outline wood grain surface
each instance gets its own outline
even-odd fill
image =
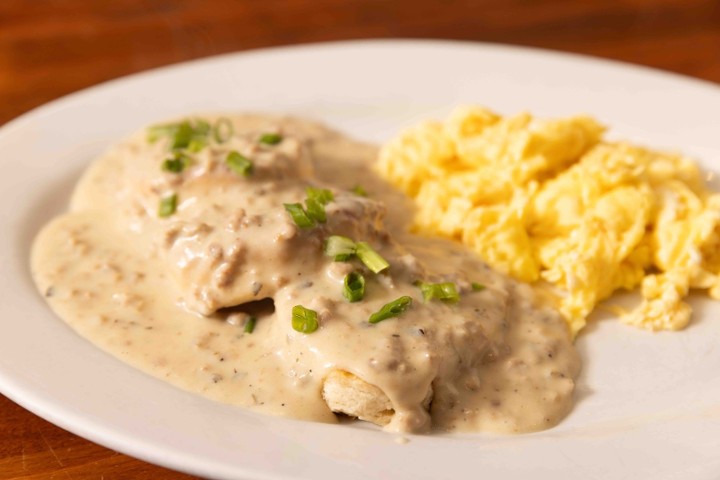
[[[498,0],[427,0],[401,1],[379,0],[126,0],[122,1],[82,0],[0,0],[0,125],[35,107],[60,96],[109,79],[163,65],[211,55],[269,46],[359,38],[434,38],[472,40],[532,46],[594,55],[660,68],[720,83],[720,0]],[[0,479],[148,479],[191,478],[103,448],[56,427],[0,396]]]

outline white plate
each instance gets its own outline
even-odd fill
[[[410,442],[402,445],[394,435],[355,425],[323,425],[263,416],[213,402],[176,389],[124,365],[77,336],[48,310],[34,289],[28,269],[29,245],[39,226],[65,207],[72,184],[86,165],[115,139],[156,120],[197,111],[255,111],[286,112],[320,119],[359,138],[382,142],[402,127],[423,118],[446,114],[454,104],[476,102],[506,113],[527,109],[543,116],[589,112],[613,127],[612,134],[655,146],[680,150],[700,158],[707,167],[720,170],[720,90],[717,86],[641,68],[556,53],[488,45],[442,42],[369,41],[275,49],[211,58],[128,77],[63,98],[15,120],[0,130],[0,217],[4,234],[0,238],[2,301],[0,305],[0,390],[18,403],[62,427],[107,446],[151,462],[210,477],[279,479],[442,478],[599,478],[708,479],[720,476],[720,332],[718,303],[696,299],[695,323],[681,333],[653,334],[601,320],[583,334],[578,343],[585,361],[577,406],[566,420],[550,431],[521,436],[466,435],[409,437]]]

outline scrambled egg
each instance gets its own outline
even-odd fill
[[[471,248],[493,267],[526,282],[545,281],[556,287],[558,307],[575,335],[581,330],[594,306],[617,290],[641,287],[642,303],[631,311],[618,310],[622,322],[653,330],[678,330],[688,324],[692,310],[683,300],[690,288],[706,289],[711,297],[720,299],[720,195],[707,190],[699,169],[691,160],[680,155],[654,151],[624,143],[610,143],[603,140],[604,127],[591,118],[581,116],[559,120],[539,120],[526,113],[504,118],[481,107],[465,107],[457,109],[446,122],[427,122],[407,130],[383,147],[376,168],[385,178],[415,199],[418,208],[415,223],[416,230],[459,240]]]

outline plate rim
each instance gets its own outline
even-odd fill
[[[502,50],[516,54],[542,55],[557,58],[604,65],[609,67],[633,70],[680,81],[694,83],[696,87],[715,89],[720,89],[720,83],[669,70],[612,58],[533,46],[480,41],[453,39],[438,39],[405,37],[396,39],[384,38],[373,38],[311,42],[295,44],[262,47],[215,54],[167,64],[119,76],[76,90],[69,92],[24,112],[0,125],[0,136],[7,129],[15,128],[17,124],[22,124],[29,117],[47,112],[53,108],[58,108],[57,104],[72,100],[76,97],[124,82],[188,67],[200,67],[204,64],[240,57],[253,56],[307,50],[350,47],[367,45],[372,46],[387,44],[392,47],[421,45],[426,46],[442,46],[458,48],[476,48],[494,50]]]

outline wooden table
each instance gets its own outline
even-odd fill
[[[130,0],[111,2],[84,0],[1,0],[0,5],[0,125],[37,106],[65,94],[122,75],[203,56],[269,46],[334,40],[380,37],[446,38],[526,45],[588,54],[648,65],[720,83],[720,0],[583,0],[443,0],[392,1],[388,0],[221,0],[217,2],[185,0]],[[157,479],[187,477],[108,450],[60,429],[0,396],[0,479],[86,479]]]

